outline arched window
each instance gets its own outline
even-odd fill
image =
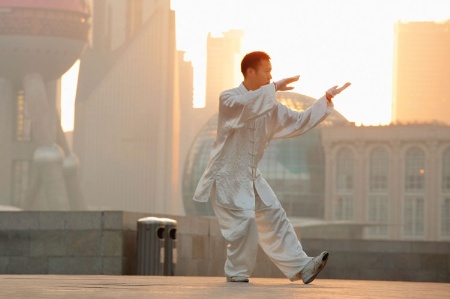
[[[424,151],[417,147],[413,147],[406,152],[405,161],[405,193],[403,211],[403,228],[404,236],[409,237],[420,237],[424,235],[424,210],[425,178],[426,173],[425,164],[425,156]]]
[[[336,185],[335,214],[335,220],[352,220],[353,216],[353,199],[354,177],[354,173],[353,169],[354,159],[352,152],[349,148],[341,148],[337,154],[336,161]]]
[[[388,163],[389,165],[388,156],[388,151],[378,146],[378,148],[373,149],[370,155],[370,163],[369,167],[370,175],[369,173],[370,192],[373,193],[379,192],[386,193],[388,186]]]
[[[410,149],[406,152],[405,163],[405,190],[410,192],[419,191],[423,191],[425,187],[424,185],[425,179],[425,156],[422,150],[418,146]]]
[[[441,213],[441,237],[450,237],[450,147],[444,151],[442,159],[442,172],[441,205],[440,209]]]
[[[339,192],[347,192],[353,190],[353,156],[351,150],[348,148],[344,148],[339,151],[337,155],[336,172],[336,190]]]
[[[387,236],[388,210],[388,177],[389,169],[388,152],[384,148],[378,147],[371,151],[369,159],[369,183],[368,206],[368,221],[372,223],[382,224],[383,225],[370,227],[367,232],[369,236]]]

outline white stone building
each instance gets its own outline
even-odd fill
[[[322,132],[322,142],[325,154],[325,220],[340,221],[355,221],[359,223],[367,223],[375,225],[366,229],[366,238],[424,240],[450,240],[450,126],[434,124],[412,124],[410,125],[399,125],[364,127],[357,127],[349,125],[323,127]]]

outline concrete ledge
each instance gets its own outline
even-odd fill
[[[0,212],[0,274],[48,274],[133,275],[137,273],[137,221],[141,218],[151,216],[170,218],[177,220],[176,257],[175,274],[179,276],[223,276],[223,266],[225,261],[227,244],[222,237],[215,217],[189,217],[156,215],[118,211],[66,212],[21,212]],[[325,250],[330,251],[330,259],[325,270],[321,274],[321,278],[450,282],[450,242],[398,241],[386,241],[347,239],[322,239],[304,238],[301,245],[308,255],[314,256]],[[259,249],[254,277],[284,278],[283,276],[261,249]],[[301,231],[296,230],[299,236]]]
[[[63,212],[49,211],[37,211],[25,212],[15,211],[11,212],[0,212],[0,273],[21,274],[136,274],[136,224],[138,219],[147,216],[147,214],[118,211]]]

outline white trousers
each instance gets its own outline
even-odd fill
[[[212,207],[218,219],[222,235],[228,243],[227,252],[227,259],[224,268],[227,277],[232,277],[236,276],[245,277],[250,277],[255,267],[258,248],[258,243],[267,255],[282,272],[289,279],[298,274],[313,257],[308,257],[303,250],[292,225],[287,218],[286,213],[277,199],[271,206],[266,206],[262,201],[258,195],[256,195],[255,201],[255,210],[231,210],[217,204],[216,200],[212,198]]]

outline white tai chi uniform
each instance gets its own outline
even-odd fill
[[[249,277],[254,269],[258,247],[258,242],[268,256],[287,277],[291,278],[300,272],[311,259],[305,253],[285,212],[273,191],[261,174],[257,166],[272,138],[280,139],[299,136],[316,126],[332,112],[333,106],[324,96],[316,101],[311,107],[302,112],[291,110],[276,100],[274,84],[267,84],[254,91],[248,91],[242,83],[239,87],[222,92],[220,96],[217,136],[206,168],[200,180],[194,195],[194,201],[205,202],[211,199],[213,208],[218,220],[222,234],[229,244],[227,250],[227,260],[225,266],[225,274],[229,277]]]

